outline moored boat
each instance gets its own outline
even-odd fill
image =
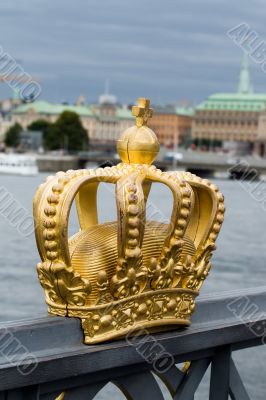
[[[17,154],[15,153],[10,154],[0,153],[0,174],[8,174],[17,175],[30,176],[34,176],[38,174],[38,168],[36,158],[34,155]]]

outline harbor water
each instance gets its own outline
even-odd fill
[[[32,212],[32,201],[36,188],[45,178],[45,174],[41,174],[35,177],[0,176],[0,317],[0,322],[34,317],[47,314],[43,293],[37,278],[36,267],[39,257],[36,247],[33,229]],[[266,203],[264,204],[262,183],[259,188],[257,183],[223,180],[214,181],[220,188],[224,195],[227,210],[224,224],[218,240],[216,253],[213,259],[213,268],[202,289],[201,295],[265,285],[266,274]],[[252,399],[265,400],[266,386],[265,374],[266,370],[264,361],[266,354],[266,348],[256,348],[238,352],[234,356],[241,375]],[[155,184],[151,194],[148,212],[153,218],[165,221],[169,218],[171,211],[171,197],[167,189],[159,185]],[[115,202],[113,188],[104,183],[99,192],[99,204],[100,222],[116,219]],[[15,219],[4,210],[3,204],[4,194],[12,197],[23,210],[24,219],[19,216]],[[104,391],[97,395],[96,400],[104,400],[110,398],[119,400],[125,398],[117,389],[110,385]],[[78,230],[77,218],[73,209],[69,230],[70,235]],[[207,379],[201,385],[199,392],[194,399],[202,400],[207,398],[206,391]],[[166,399],[170,398],[164,388]]]

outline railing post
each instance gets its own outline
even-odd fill
[[[218,347],[216,354],[213,358],[212,362],[211,371],[210,391],[209,398],[211,400],[228,400],[229,392],[230,373],[231,351],[231,346],[224,346],[219,348]]]
[[[209,365],[210,361],[207,357],[206,359],[198,360],[193,362],[190,367],[186,377],[185,377],[183,381],[178,388],[174,397],[173,396],[173,400],[193,400],[194,395],[207,369]]]

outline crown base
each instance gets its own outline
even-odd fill
[[[190,326],[190,319],[195,307],[195,298],[199,292],[188,289],[178,288],[172,288],[170,289],[162,289],[143,293],[120,300],[115,302],[98,305],[93,307],[64,305],[59,306],[48,300],[49,310],[50,314],[81,318],[86,344],[93,344],[114,339],[125,337],[130,337],[133,333],[135,334],[144,329],[155,331],[159,331],[164,330],[166,326],[172,325],[181,326]]]
[[[109,341],[122,339],[124,338],[128,339],[135,336],[142,336],[147,334],[156,333],[170,330],[169,326],[170,327],[175,328],[187,327],[191,324],[190,320],[183,318],[178,318],[175,317],[171,318],[164,318],[156,320],[151,321],[139,322],[128,328],[124,328],[119,332],[113,331],[107,334],[98,335],[97,333],[92,339],[87,328],[88,323],[88,319],[82,319],[82,326],[84,333],[84,344],[91,345]]]

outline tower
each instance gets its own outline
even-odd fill
[[[242,63],[239,78],[238,89],[238,93],[241,94],[248,94],[253,93],[253,89],[251,83],[249,71],[249,66],[248,55],[244,50]]]

